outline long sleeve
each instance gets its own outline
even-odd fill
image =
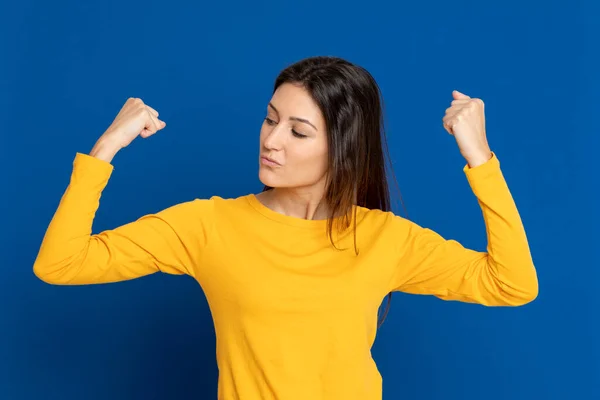
[[[36,276],[47,283],[65,285],[105,283],[127,280],[158,272],[194,275],[194,268],[208,239],[212,224],[212,201],[198,199],[175,205],[157,213],[145,215],[135,221],[110,230],[92,234],[93,221],[99,205],[101,195],[113,171],[112,164],[78,152],[74,160],[70,182],[48,227],[33,267]]]
[[[486,227],[488,245],[486,252],[475,251],[464,247],[456,240],[447,240],[435,232],[400,217],[395,217],[394,222],[397,229],[397,265],[391,281],[391,291],[399,291],[415,294],[430,294],[445,300],[452,300],[494,306],[513,306],[526,304],[537,297],[538,289],[537,275],[532,259],[524,227],[514,201],[501,171],[497,157],[494,153],[491,159],[484,164],[473,168],[465,166],[464,172],[481,208]]]

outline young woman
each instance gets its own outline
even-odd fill
[[[289,66],[278,75],[260,132],[259,177],[265,188],[261,193],[232,198],[192,199],[112,230],[91,234],[92,224],[101,194],[113,170],[111,159],[138,136],[149,137],[166,126],[158,112],[138,99],[129,99],[89,154],[76,153],[70,183],[48,228],[34,266],[35,275],[47,283],[63,285],[88,284],[122,281],[154,273],[188,274],[198,282],[206,295],[215,323],[219,377],[218,399],[346,399],[381,399],[383,382],[370,352],[376,334],[378,308],[384,298],[393,291],[434,295],[442,299],[496,306],[519,306],[534,300],[538,292],[537,278],[522,222],[495,156],[486,140],[483,102],[455,91],[454,98],[443,119],[444,128],[454,136],[466,163],[463,170],[482,210],[487,229],[488,252],[470,250],[391,212],[384,162],[384,140],[379,88],[368,71],[339,58],[313,57]]]

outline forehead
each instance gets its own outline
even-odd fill
[[[290,116],[311,119],[312,122],[321,121],[322,117],[319,107],[314,101],[306,89],[298,85],[288,83],[284,83],[276,90],[271,99],[271,102],[283,117]]]

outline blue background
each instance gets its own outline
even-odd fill
[[[275,76],[287,64],[312,55],[339,55],[366,67],[377,79],[385,96],[390,152],[410,218],[472,248],[485,249],[486,239],[481,212],[462,172],[464,163],[452,138],[444,132],[441,120],[454,88],[485,101],[489,143],[498,156],[524,222],[539,275],[540,293],[536,301],[522,308],[491,308],[443,301],[430,297],[395,294],[388,318],[372,350],[384,379],[384,399],[600,399],[600,331],[598,323],[598,185],[599,30],[600,8],[597,1],[517,1],[487,2],[471,0],[406,2],[378,1],[259,2],[107,1],[97,2],[28,0],[0,5],[0,161],[3,175],[0,280],[0,399],[216,399],[215,336],[207,303],[198,285],[190,277],[159,275],[108,285],[65,287],[47,285],[33,277],[32,266],[46,228],[67,185],[76,151],[88,153],[129,96],[139,97],[158,110],[169,126],[148,140],[139,139],[114,159],[115,171],[103,195],[93,230],[108,229],[191,198],[215,195],[231,197],[261,190],[257,175],[258,133]]]

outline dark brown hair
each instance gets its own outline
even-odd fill
[[[355,254],[359,253],[356,243],[356,207],[352,216],[353,205],[390,212],[390,197],[385,164],[386,156],[389,161],[383,118],[383,103],[380,89],[372,75],[365,69],[340,58],[335,57],[317,56],[304,59],[293,64],[282,70],[276,79],[273,91],[285,83],[300,85],[311,95],[323,114],[327,131],[328,149],[328,180],[325,197],[329,210],[327,232],[334,247],[333,232],[334,216],[343,215],[338,220],[338,229],[344,232],[353,220]],[[392,293],[388,293],[385,311],[377,327],[382,324],[389,310]],[[264,191],[272,188],[265,186]]]

